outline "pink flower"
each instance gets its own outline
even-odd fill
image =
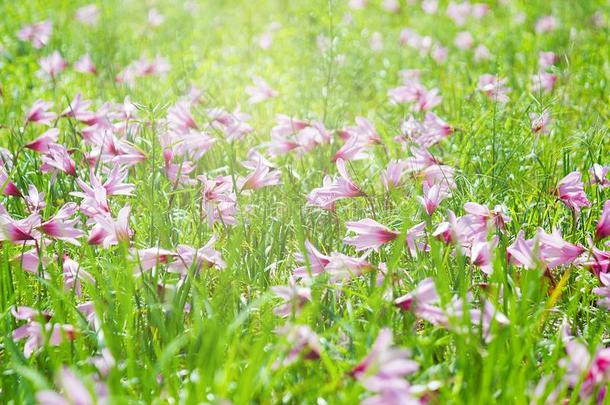
[[[213,128],[223,133],[228,141],[234,141],[242,139],[254,130],[248,123],[250,119],[250,115],[242,112],[237,108],[232,112],[228,112],[221,108],[214,108],[212,109],[207,109],[206,112],[210,119],[212,128]]]
[[[169,108],[167,112],[167,120],[170,126],[177,131],[182,133],[187,132],[191,129],[199,129],[191,113],[189,103],[185,101],[180,101],[173,106]]]
[[[506,78],[499,78],[496,76],[489,74],[485,74],[479,77],[478,90],[482,92],[489,98],[500,103],[505,103],[509,101],[509,98],[507,94],[511,91],[511,88],[506,86],[507,80]]]
[[[14,183],[10,179],[4,167],[5,166],[0,165],[0,190],[3,195],[10,196],[20,197],[22,195],[20,191]]]
[[[355,160],[367,159],[369,155],[367,154],[366,150],[368,146],[368,140],[361,138],[357,136],[351,136],[345,143],[336,153],[331,161],[335,162],[339,159],[348,160],[346,161]]]
[[[599,164],[595,163],[589,170],[591,180],[591,184],[598,184],[599,186],[604,188],[610,186],[610,176],[607,175],[610,171],[610,166],[603,166]]]
[[[532,133],[536,135],[541,134],[547,134],[551,132],[549,127],[551,120],[549,112],[545,109],[541,114],[531,113],[529,115],[531,122],[531,127]]]
[[[381,33],[377,32],[373,32],[371,35],[370,42],[370,47],[373,52],[380,52],[383,50],[384,46],[383,37]]]
[[[59,116],[66,117],[72,117],[78,121],[85,122],[85,123],[92,122],[96,119],[95,113],[87,109],[92,105],[91,101],[83,100],[82,96],[79,92],[68,106]]]
[[[442,97],[438,95],[439,91],[436,87],[429,91],[417,82],[411,82],[402,86],[388,91],[388,95],[393,103],[413,103],[412,109],[415,111],[427,111],[439,105],[442,101]]]
[[[248,101],[251,104],[256,104],[261,102],[278,96],[278,92],[271,88],[266,81],[261,78],[257,76],[252,77],[253,86],[247,86],[245,90],[250,97]]]
[[[441,202],[449,196],[448,191],[438,184],[434,184],[430,186],[424,182],[423,189],[424,196],[418,196],[417,198],[425,209],[426,213],[430,216],[435,212]]]
[[[64,280],[64,291],[68,292],[74,290],[75,295],[80,297],[82,294],[82,289],[81,280],[91,284],[95,284],[95,279],[86,271],[81,268],[80,264],[70,258],[66,255],[64,255],[62,268]]]
[[[61,55],[58,51],[54,51],[51,55],[39,59],[40,71],[39,70],[40,75],[50,77],[51,79],[55,79],[57,75],[63,71],[68,66],[67,62],[63,59]]]
[[[477,63],[478,62],[491,59],[492,55],[488,48],[484,45],[480,44],[475,48],[474,53],[474,59]]]
[[[197,273],[204,269],[214,267],[221,269],[225,268],[226,264],[223,260],[221,254],[216,250],[213,247],[217,241],[217,237],[215,235],[202,247],[197,249],[186,245],[178,245],[176,253],[176,258],[168,267],[168,271],[185,275],[191,270]]]
[[[423,0],[421,4],[422,10],[426,13],[432,15],[436,14],[438,10],[438,0]]]
[[[543,69],[554,65],[558,60],[559,59],[557,55],[553,52],[539,52],[538,65],[540,69]]]
[[[154,267],[161,264],[166,264],[170,262],[177,254],[173,252],[165,249],[154,247],[155,248],[141,249],[137,250],[132,254],[134,261],[136,261],[139,266],[140,273],[149,270]]]
[[[381,143],[380,137],[372,122],[364,117],[355,117],[356,126],[347,127],[338,131],[339,136],[346,141],[352,138],[358,138],[362,144],[376,144]]]
[[[602,213],[596,227],[596,232],[595,236],[596,240],[602,239],[610,235],[610,200],[607,200],[604,204]]]
[[[45,192],[38,192],[37,188],[33,185],[29,185],[28,190],[28,194],[24,196],[24,200],[25,200],[29,210],[33,213],[38,212],[45,208],[46,204],[44,200],[45,196]]]
[[[610,274],[606,273],[599,273],[599,279],[602,285],[601,287],[597,287],[592,290],[592,292],[601,297],[597,302],[597,305],[606,309],[610,310]]]
[[[234,216],[236,211],[236,197],[232,190],[233,184],[230,176],[219,176],[214,179],[208,179],[204,176],[197,177],[203,185],[202,198],[202,212],[208,219],[209,226],[211,226],[216,222],[220,222],[226,225],[234,225],[236,221]]]
[[[387,11],[397,13],[400,9],[400,4],[398,0],[384,0],[382,4],[382,7]]]
[[[532,76],[532,91],[535,92],[542,91],[545,93],[550,93],[553,89],[558,78],[556,75],[549,73],[545,71],[541,70],[536,74]]]
[[[553,16],[549,15],[550,16],[544,16],[537,20],[535,27],[535,33],[546,33],[556,30],[560,22]]]
[[[417,252],[425,252],[429,250],[428,244],[417,240],[423,238],[427,235],[425,231],[426,223],[422,222],[407,230],[406,238],[406,242],[410,253],[412,257],[417,257]]]
[[[43,390],[36,393],[36,399],[39,404],[50,405],[92,405],[100,403],[106,403],[106,389],[102,388],[94,400],[88,389],[65,365],[60,372],[57,384],[62,388],[60,393],[50,390]]]
[[[311,289],[308,287],[301,287],[292,282],[287,286],[272,286],[271,289],[274,295],[282,299],[284,302],[273,310],[276,315],[285,317],[293,314],[298,314],[307,302],[311,301]]]
[[[381,178],[385,189],[389,191],[391,189],[399,186],[401,182],[401,179],[405,172],[405,167],[406,165],[404,161],[398,161],[394,160],[389,162],[386,168],[381,174]]]
[[[78,21],[84,24],[91,26],[95,26],[99,21],[100,15],[100,11],[95,4],[91,4],[84,6],[77,9],[75,16]]]
[[[96,75],[97,74],[97,70],[89,54],[85,54],[74,63],[74,70],[81,73]]]
[[[27,337],[24,347],[24,354],[27,359],[38,349],[42,347],[47,343],[52,346],[58,346],[65,338],[69,340],[74,340],[75,336],[75,331],[73,325],[63,324],[52,324],[48,322],[51,318],[50,314],[45,312],[41,313],[31,308],[25,307],[20,307],[16,308],[12,308],[11,313],[15,319],[28,321],[27,323],[13,331],[12,335],[13,341],[19,341]]]
[[[68,219],[76,213],[77,207],[76,203],[66,203],[54,216],[40,225],[40,230],[44,233],[52,238],[65,241],[80,247],[80,243],[77,239],[84,235],[83,232],[75,227],[79,221],[76,219]]]
[[[307,198],[309,204],[317,206],[323,209],[332,210],[336,201],[343,198],[352,198],[364,195],[362,191],[357,187],[347,172],[343,159],[338,159],[336,162],[337,169],[340,175],[333,180],[325,177],[323,187],[317,188],[311,191]]]
[[[552,234],[547,234],[543,229],[538,228],[537,233],[537,237],[539,244],[540,255],[542,259],[546,264],[549,269],[562,265],[566,265],[571,263],[577,259],[585,250],[582,246],[572,244],[563,240],[561,233],[558,229],[554,229]]]
[[[469,49],[473,46],[474,40],[471,33],[467,31],[462,31],[457,34],[454,40],[454,44],[460,49],[464,50]]]
[[[33,104],[28,113],[26,117],[26,121],[28,122],[45,124],[46,125],[51,125],[51,121],[57,118],[57,114],[48,111],[53,105],[53,103],[40,100],[36,100]]]
[[[281,173],[279,170],[275,170],[259,156],[256,160],[245,162],[245,164],[252,168],[252,172],[245,177],[237,180],[237,187],[241,190],[246,190],[250,189],[253,190],[268,186],[282,184],[280,179]]]
[[[324,272],[325,268],[330,262],[330,257],[323,254],[316,249],[310,241],[306,240],[304,244],[306,255],[299,253],[295,254],[296,261],[304,265],[294,269],[292,273],[293,278],[297,278],[308,279],[312,276],[318,275]]]
[[[9,241],[13,243],[34,240],[40,236],[34,229],[40,225],[40,216],[38,213],[34,213],[29,216],[20,220],[15,220],[7,214],[0,214],[0,241]]]
[[[88,243],[93,245],[102,244],[104,248],[106,248],[120,243],[129,241],[133,232],[132,231],[129,226],[130,205],[126,205],[119,212],[115,221],[109,214],[98,214],[93,217],[93,220],[95,224],[91,231],[88,239]]]
[[[391,389],[396,389],[400,388],[407,389],[409,386],[404,376],[415,372],[419,369],[419,365],[414,361],[409,359],[410,353],[406,350],[393,347],[392,340],[392,331],[388,328],[382,328],[379,333],[376,340],[367,356],[350,372],[350,375],[359,381],[370,391],[381,392]]]
[[[578,213],[581,207],[588,207],[591,205],[584,191],[584,186],[582,181],[580,172],[574,171],[569,174],[558,182],[557,187],[557,192],[561,201],[571,209]]]
[[[403,310],[408,311],[413,309],[417,310],[421,307],[432,304],[437,303],[439,299],[434,282],[432,278],[423,279],[414,290],[407,294],[397,298],[394,300],[394,304]]]
[[[49,145],[57,142],[59,135],[59,128],[51,128],[42,134],[33,141],[26,144],[25,147],[34,151],[41,153],[49,153]]]
[[[485,206],[472,202],[468,202],[464,204],[464,209],[470,216],[475,218],[471,221],[474,223],[483,223],[483,227],[486,228],[490,224],[501,230],[505,230],[505,224],[511,221],[511,218],[505,214],[505,208],[501,205],[496,205],[493,210],[491,210]]]
[[[524,239],[524,231],[520,230],[514,242],[507,249],[507,254],[509,261],[514,265],[528,269],[535,269],[539,267],[538,263],[540,261],[537,254],[534,249],[537,243],[534,239],[528,240]]]
[[[165,19],[165,17],[155,8],[151,8],[148,13],[148,21],[151,27],[155,28],[158,27],[164,23]]]
[[[322,351],[322,348],[319,342],[319,336],[306,325],[288,325],[278,330],[279,333],[285,336],[287,342],[291,342],[291,348],[284,359],[281,365],[286,366],[291,364],[298,360],[299,356],[306,360],[314,360],[319,359]],[[274,368],[278,368],[280,364],[274,364]]]
[[[447,6],[446,15],[458,26],[462,26],[466,23],[466,19],[471,15],[472,11],[470,3],[466,1],[458,3],[451,1]]]
[[[41,156],[42,165],[38,168],[43,172],[54,172],[58,170],[70,175],[76,177],[75,163],[71,158],[66,148],[62,145],[53,143],[48,145],[48,152]]]
[[[344,243],[355,247],[357,251],[361,251],[369,249],[378,250],[381,245],[391,242],[398,237],[399,233],[388,228],[369,218],[354,222],[346,222],[347,230],[355,232],[357,236],[344,238]]]
[[[46,20],[40,22],[29,25],[23,26],[17,34],[18,38],[23,41],[30,41],[35,48],[39,49],[47,45],[49,41],[52,34],[53,29],[53,25],[51,21]]]

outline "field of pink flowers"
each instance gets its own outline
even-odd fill
[[[0,2],[0,403],[6,404],[362,404],[366,405],[471,403],[550,404],[610,403],[610,133],[610,4],[605,0],[306,0],[202,0],[8,1]]]

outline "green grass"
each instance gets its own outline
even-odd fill
[[[585,185],[592,206],[575,222],[569,210],[551,193],[558,180],[576,169],[586,176],[593,163],[610,164],[610,90],[609,8],[604,0],[490,2],[491,14],[458,28],[444,13],[446,3],[442,0],[438,16],[426,15],[418,5],[403,5],[398,13],[387,12],[374,0],[363,10],[350,10],[345,1],[244,1],[200,0],[194,13],[175,1],[100,1],[101,19],[98,27],[87,27],[73,20],[74,11],[87,1],[0,1],[0,145],[14,153],[45,130],[42,125],[23,126],[25,114],[36,99],[53,100],[59,113],[79,91],[98,108],[106,101],[121,102],[129,94],[145,127],[134,142],[147,156],[147,160],[129,169],[129,181],[137,186],[133,196],[111,198],[113,216],[125,203],[131,204],[132,247],[173,249],[180,244],[202,247],[214,233],[227,268],[190,273],[183,285],[175,288],[178,278],[161,266],[136,278],[127,242],[107,249],[85,243],[80,248],[57,240],[44,247],[50,280],[25,272],[11,259],[25,248],[20,244],[0,243],[0,403],[34,403],[36,391],[55,388],[59,369],[67,364],[91,390],[98,372],[88,359],[107,347],[118,363],[105,378],[111,403],[254,403],[353,404],[371,395],[348,374],[369,351],[381,327],[391,327],[395,344],[409,349],[420,370],[407,378],[414,385],[440,380],[442,386],[430,396],[433,403],[530,403],[532,390],[542,376],[553,373],[549,388],[562,379],[560,360],[566,356],[559,326],[564,318],[591,351],[608,344],[608,314],[591,290],[600,283],[585,269],[573,265],[554,270],[557,281],[565,274],[567,283],[552,296],[540,270],[522,270],[506,264],[505,251],[521,228],[530,238],[537,228],[559,228],[567,241],[587,246],[610,190]],[[272,312],[279,303],[269,287],[286,284],[307,239],[325,253],[337,251],[356,256],[354,249],[343,244],[346,222],[370,217],[401,232],[428,218],[415,198],[422,193],[419,180],[409,179],[404,186],[387,196],[379,176],[390,160],[409,156],[394,139],[409,108],[390,105],[386,91],[400,84],[398,72],[406,68],[420,68],[422,84],[439,89],[444,101],[433,111],[457,130],[430,151],[456,170],[457,188],[428,222],[429,235],[450,209],[462,216],[464,203],[504,204],[512,219],[496,250],[493,275],[488,277],[449,247],[429,237],[431,252],[412,259],[399,240],[368,257],[373,264],[387,262],[389,275],[382,288],[375,285],[375,270],[338,287],[321,275],[312,285],[312,300],[300,313],[282,319]],[[328,129],[344,128],[361,115],[373,121],[386,147],[372,146],[370,158],[348,164],[355,181],[370,197],[338,201],[336,215],[307,205],[305,196],[336,171],[330,159],[341,144],[340,138],[301,157],[291,154],[273,159],[282,174],[282,185],[238,194],[237,226],[209,225],[200,212],[201,185],[175,188],[163,172],[160,120],[192,84],[203,90],[203,104],[192,108],[197,123],[207,123],[206,107],[240,108],[252,116],[253,133],[233,144],[220,139],[196,164],[195,174],[243,176],[248,171],[240,166],[250,148],[267,142],[277,114],[322,121]],[[510,321],[485,342],[479,329],[462,320],[463,330],[452,331],[420,321],[410,312],[400,312],[390,300],[412,290],[424,277],[433,277],[444,302],[454,294],[491,299]],[[73,324],[79,332],[75,340],[44,347],[28,359],[10,333],[23,323],[12,318],[10,308],[19,304],[53,312],[53,322]],[[39,155],[23,151],[10,178],[24,192],[30,183],[46,193],[45,219],[66,201],[80,201],[68,194],[78,189],[72,178],[60,172],[55,180],[39,171]],[[321,358],[277,367],[294,343],[275,332],[286,323],[307,325],[320,336]],[[39,58],[55,50],[72,63],[87,51],[98,68],[98,76],[82,75],[69,68],[50,83],[36,76]],[[173,66],[165,78],[140,77],[133,88],[114,82],[115,75],[133,59],[165,56]],[[440,64],[399,43],[400,31],[407,26],[449,47],[448,61]],[[555,51],[561,58],[553,70],[560,78],[551,94],[532,93],[529,78],[538,71],[538,51]],[[96,285],[85,284],[83,298],[64,290],[59,258],[66,252],[96,279]],[[476,90],[478,77],[486,72],[508,78],[511,99],[505,106],[493,103]],[[38,50],[15,37],[22,25],[45,19],[53,20],[54,30],[49,45]],[[77,151],[73,155],[80,175],[87,179],[79,131],[83,126],[69,119],[60,119],[60,142]],[[494,55],[489,61],[475,62],[470,52],[453,47],[454,34],[467,30]],[[252,107],[244,90],[254,74],[263,77],[281,95]],[[528,113],[548,109],[554,119],[550,136],[533,137]],[[96,333],[75,307],[86,300],[93,300],[101,328]],[[282,24],[269,51],[260,50],[256,40],[274,20]],[[550,13],[561,21],[556,32],[535,34],[535,20]],[[28,215],[22,199],[1,196],[0,200],[15,219]],[[149,5],[157,8],[167,20],[155,30],[146,28]],[[385,48],[377,54],[368,47],[372,31],[383,34]],[[589,18],[598,10],[606,17],[606,27],[595,27]],[[334,37],[327,52],[319,52],[317,36]],[[579,404],[577,389],[559,394]],[[515,23],[516,13],[525,13],[525,23]],[[158,294],[159,283],[169,286],[163,297]],[[481,281],[491,282],[489,290],[478,287]],[[349,11],[354,22],[344,21]]]

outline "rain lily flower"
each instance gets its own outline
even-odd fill
[[[68,292],[73,290],[78,297],[82,296],[82,287],[81,280],[91,284],[95,284],[95,279],[88,272],[81,268],[80,264],[73,260],[68,255],[64,255],[63,263],[62,267],[64,280],[64,291]]]
[[[51,121],[55,120],[57,118],[57,114],[48,111],[53,105],[53,103],[40,100],[36,100],[33,104],[28,113],[26,117],[26,121],[28,122],[45,124],[46,125],[51,125]]]
[[[418,252],[425,252],[429,250],[429,246],[426,242],[418,241],[426,236],[425,228],[427,223],[421,222],[407,230],[406,238],[406,242],[410,253],[412,257],[417,257]]]
[[[34,151],[45,154],[49,153],[49,145],[54,144],[57,142],[59,135],[59,128],[51,128],[42,134],[33,141],[26,144],[25,147]]]
[[[544,16],[537,20],[535,27],[535,33],[546,33],[556,30],[560,22],[553,16],[549,15],[548,16]]]
[[[304,265],[294,269],[292,273],[293,277],[307,279],[311,276],[315,276],[324,272],[325,268],[330,262],[330,257],[323,254],[316,249],[310,241],[306,240],[304,244],[306,255],[304,255],[300,252],[295,254],[296,261]]]
[[[514,265],[528,269],[535,269],[539,267],[538,263],[540,262],[537,252],[538,248],[538,242],[534,239],[526,240],[524,236],[524,231],[520,230],[515,240],[507,249],[507,254],[509,261]]]
[[[281,183],[280,177],[282,173],[278,170],[272,170],[273,168],[269,166],[259,157],[254,163],[254,167],[251,173],[244,178],[238,178],[237,185],[240,190],[253,190],[268,186],[277,185]]]
[[[394,300],[394,304],[403,310],[407,311],[431,304],[437,303],[439,299],[434,282],[432,278],[423,279],[414,290],[407,294],[397,298]]]
[[[405,174],[405,170],[406,162],[394,160],[389,162],[385,170],[382,171],[381,176],[382,181],[385,189],[389,191],[390,189],[398,187],[400,185],[402,176]]]
[[[496,76],[489,74],[485,74],[479,77],[479,81],[477,89],[485,94],[490,99],[498,102],[503,104],[509,101],[508,93],[512,90],[511,88],[506,86],[507,80],[506,78],[499,78]]]
[[[169,108],[167,112],[167,120],[170,126],[171,127],[178,132],[182,133],[187,132],[191,129],[199,129],[191,113],[189,103],[185,101],[180,101],[173,106]]]
[[[52,34],[53,29],[53,25],[51,21],[46,20],[34,24],[28,25],[22,27],[17,34],[17,37],[22,41],[26,41],[31,42],[35,49],[39,49],[47,45],[49,41]]]
[[[35,230],[40,224],[40,216],[38,213],[34,213],[29,216],[20,220],[16,220],[7,214],[0,214],[0,241],[9,241],[13,243],[33,240],[38,239],[39,235]]]
[[[100,11],[95,4],[90,4],[79,8],[76,12],[75,16],[78,21],[86,25],[93,26],[97,25],[99,21],[100,15]]]
[[[463,31],[458,33],[455,38],[454,41],[455,46],[459,48],[464,50],[469,49],[473,46],[474,40],[471,33],[467,31]]]
[[[383,37],[381,33],[377,32],[373,32],[371,35],[370,42],[370,47],[373,52],[380,52],[383,50],[384,46]]]
[[[351,136],[345,143],[336,153],[331,161],[336,162],[339,158],[347,161],[367,159],[369,155],[366,151],[368,145],[368,141],[357,136]]]
[[[151,269],[156,266],[162,264],[166,264],[170,262],[176,255],[176,253],[165,249],[154,247],[155,248],[140,249],[136,251],[132,254],[133,260],[137,262],[139,266],[140,272],[146,271]]]
[[[97,70],[89,54],[85,54],[74,63],[74,70],[81,73],[96,75],[97,74]]]
[[[314,360],[319,359],[322,349],[319,338],[315,332],[305,325],[288,325],[278,330],[278,333],[285,336],[287,342],[291,343],[291,348],[280,365],[287,366],[297,361],[300,357],[305,360]],[[280,363],[274,364],[274,368],[279,367]]]
[[[488,48],[484,45],[480,44],[475,48],[474,53],[474,59],[477,63],[478,62],[491,59],[492,55]]]
[[[587,198],[584,190],[584,186],[582,181],[580,172],[574,171],[569,174],[558,182],[557,187],[557,192],[560,199],[564,204],[578,214],[582,207],[589,207],[591,204]]]
[[[71,404],[78,405],[93,405],[99,403],[105,403],[106,389],[101,387],[94,400],[88,388],[65,366],[60,371],[57,385],[62,388],[60,393],[50,390],[42,390],[36,393],[36,399],[38,403],[48,405],[67,405]]]
[[[93,245],[102,244],[105,249],[113,245],[129,241],[133,232],[132,231],[129,226],[130,205],[126,205],[119,212],[116,220],[111,217],[110,214],[98,214],[93,217],[94,225],[90,232],[88,243]]]
[[[48,152],[41,156],[42,165],[39,168],[43,173],[59,171],[63,172],[75,177],[77,176],[74,162],[71,158],[68,151],[63,145],[53,143],[48,145]]]
[[[48,322],[51,318],[50,314],[46,312],[40,312],[34,309],[26,307],[11,308],[11,315],[17,320],[25,320],[27,323],[12,332],[12,337],[14,341],[19,341],[26,338],[26,342],[24,346],[24,354],[27,359],[37,350],[47,343],[52,346],[56,346],[62,343],[65,338],[69,340],[74,340],[75,336],[75,330],[72,325],[64,324],[52,324]]]
[[[38,212],[45,208],[46,204],[44,200],[45,198],[45,192],[39,192],[35,186],[31,184],[28,187],[28,194],[24,196],[24,200],[25,200],[29,210],[32,213]]]
[[[547,134],[551,132],[549,126],[551,122],[550,114],[549,114],[548,110],[544,110],[541,114],[531,113],[529,115],[531,122],[531,127],[532,133],[536,135],[541,134]]]
[[[426,213],[430,216],[435,212],[441,202],[449,196],[449,194],[447,190],[443,188],[438,184],[434,184],[430,186],[424,182],[423,189],[424,196],[418,196],[417,198],[425,209]]]
[[[308,287],[303,287],[296,285],[293,281],[287,286],[273,286],[271,289],[274,295],[282,299],[283,303],[274,309],[274,313],[279,316],[288,316],[293,313],[298,314],[303,306],[308,302],[311,301],[311,289]]]
[[[598,240],[605,238],[610,235],[610,200],[607,200],[604,204],[602,212],[597,224],[596,229],[595,238]]]
[[[376,251],[383,245],[392,241],[398,237],[399,233],[388,228],[371,219],[367,218],[356,222],[346,222],[347,230],[355,232],[357,236],[344,238],[344,243],[355,247],[357,251],[372,249]]]
[[[610,273],[599,273],[599,278],[602,285],[601,287],[597,287],[592,290],[595,294],[600,296],[601,298],[597,301],[597,305],[604,308],[610,310]]]
[[[388,94],[393,103],[413,103],[412,108],[415,111],[427,111],[439,105],[442,101],[442,97],[438,95],[439,90],[435,88],[428,90],[419,83],[417,82],[411,82],[389,91]]]
[[[267,82],[258,76],[254,76],[252,79],[253,83],[253,86],[247,86],[245,90],[250,97],[248,101],[251,104],[256,104],[261,102],[278,96],[278,92],[271,88]]]
[[[204,176],[197,177],[203,185],[202,198],[202,213],[207,217],[209,226],[211,226],[216,222],[220,222],[226,225],[234,225],[236,221],[234,216],[236,211],[236,197],[232,190],[233,184],[230,176],[219,176],[214,179],[208,179]]]
[[[22,195],[20,191],[16,185],[10,179],[4,167],[0,165],[0,190],[3,195],[10,196],[20,197]]]
[[[165,17],[155,8],[151,8],[148,13],[148,22],[150,26],[154,28],[158,27],[164,23],[165,21]]]
[[[582,246],[572,244],[565,241],[558,229],[554,229],[551,234],[547,234],[543,229],[539,228],[537,231],[537,235],[540,246],[540,255],[542,259],[547,265],[549,269],[551,269],[560,265],[566,265],[571,263],[579,257],[585,250]]]
[[[543,91],[545,93],[550,93],[553,89],[558,78],[556,75],[541,70],[536,74],[532,76],[532,91],[535,92]]]
[[[416,372],[419,368],[419,364],[410,359],[410,353],[406,350],[393,347],[392,331],[388,328],[383,328],[379,333],[376,340],[367,356],[350,372],[350,375],[356,379],[370,391],[378,392],[382,392],[388,389],[408,388],[408,384],[403,376]]]
[[[438,10],[438,0],[423,0],[421,4],[422,10],[426,13],[432,15],[436,14]]]
[[[77,239],[84,235],[85,233],[75,227],[79,223],[78,219],[68,219],[76,213],[77,207],[76,203],[66,203],[54,216],[40,225],[40,230],[44,233],[52,238],[65,241],[80,247],[80,243]]]
[[[68,106],[59,116],[66,117],[72,117],[78,121],[85,122],[92,122],[95,118],[95,114],[91,111],[87,109],[93,104],[89,101],[82,99],[82,95],[78,93]]]
[[[538,66],[542,69],[552,66],[557,62],[559,58],[558,57],[554,52],[539,52]]]
[[[591,180],[591,184],[598,184],[599,186],[604,188],[610,186],[610,176],[608,175],[610,171],[610,166],[603,166],[599,164],[595,163],[589,170]]]
[[[309,204],[317,206],[323,209],[331,210],[334,209],[334,202],[343,198],[352,198],[364,195],[364,193],[356,186],[346,170],[344,160],[339,158],[336,162],[337,169],[340,175],[333,180],[325,178],[323,187],[317,188],[311,191],[307,197]]]
[[[203,269],[214,267],[221,269],[225,268],[226,265],[221,256],[220,252],[212,248],[217,241],[215,234],[204,246],[198,249],[184,245],[178,245],[176,252],[176,258],[168,267],[168,271],[178,273],[184,275],[191,269],[196,273],[200,272]]]
[[[40,75],[55,79],[59,73],[61,73],[69,64],[63,59],[61,55],[58,51],[54,51],[51,55],[39,59],[40,71]]]

